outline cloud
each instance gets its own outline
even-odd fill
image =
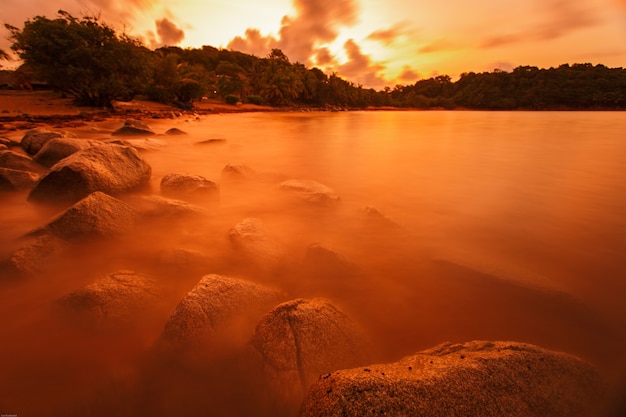
[[[379,41],[387,45],[391,44],[398,38],[404,35],[410,34],[415,31],[409,28],[410,24],[406,21],[397,23],[390,28],[378,30],[371,33],[367,36],[367,39],[372,40]]]
[[[228,48],[258,55],[266,55],[273,48],[280,48],[292,61],[310,64],[312,58],[320,47],[333,41],[337,38],[341,27],[356,24],[358,9],[356,0],[294,0],[295,16],[284,16],[281,22],[281,26],[278,37],[268,36],[262,36],[257,29],[248,29],[243,37],[236,37],[228,44]]]
[[[184,31],[178,27],[175,23],[170,20],[166,18],[155,21],[157,34],[161,45],[173,46],[179,43],[184,39],[185,35]]]
[[[528,42],[547,41],[557,39],[568,35],[574,32],[592,27],[600,23],[600,20],[594,7],[580,0],[544,0],[541,7],[538,11],[539,21],[536,23],[513,33],[495,35],[487,38],[481,42],[480,47],[485,49],[499,47],[524,42]]]
[[[429,53],[433,53],[445,51],[456,50],[461,48],[461,46],[453,42],[446,39],[440,39],[422,47],[417,51],[424,54]]]
[[[405,83],[412,83],[417,81],[420,77],[419,73],[418,73],[406,65],[403,69],[402,73],[398,76],[398,81]]]
[[[336,60],[334,56],[333,56],[328,48],[319,48],[315,54],[315,61],[317,65],[324,66],[336,65]]]
[[[370,88],[383,88],[387,83],[384,78],[377,74],[386,67],[381,65],[372,63],[370,58],[362,53],[360,48],[353,39],[349,39],[344,45],[344,48],[348,57],[348,61],[338,67],[339,74],[350,79],[358,84],[364,85]]]

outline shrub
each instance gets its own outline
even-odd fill
[[[228,104],[232,105],[236,105],[239,101],[239,97],[236,95],[227,95],[224,99],[224,101]]]
[[[247,98],[248,103],[252,104],[259,105],[263,104],[263,99],[261,96],[257,95],[249,95]]]

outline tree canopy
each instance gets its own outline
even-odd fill
[[[97,17],[84,17],[79,19],[63,11],[59,11],[59,17],[55,19],[38,16],[25,22],[23,30],[6,24],[12,43],[11,47],[25,63],[31,67],[36,74],[54,88],[74,96],[79,104],[102,107],[111,107],[113,99],[130,99],[144,88],[148,66],[147,62],[148,50],[137,41],[124,34],[119,34],[111,27],[99,21]]]

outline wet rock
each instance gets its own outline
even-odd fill
[[[48,234],[70,241],[79,239],[121,236],[131,231],[137,219],[137,212],[125,203],[101,192],[94,192],[67,209],[46,225],[30,233],[33,236]]]
[[[73,138],[53,138],[45,143],[33,159],[38,163],[46,167],[50,167],[58,162],[74,153],[92,146],[102,144],[102,142],[94,140],[85,140]]]
[[[219,200],[219,186],[215,183],[201,176],[196,175],[173,173],[163,177],[160,184],[161,193],[166,196],[170,197],[181,198],[196,200],[210,200],[214,201]]]
[[[232,246],[237,253],[250,262],[267,269],[273,269],[279,266],[283,261],[285,257],[285,249],[281,243],[267,232],[263,223],[259,218],[246,218],[232,228],[229,232],[229,238]]]
[[[201,141],[195,143],[198,145],[219,145],[224,144],[226,143],[226,139],[218,138],[210,138],[212,139],[208,139]]]
[[[374,226],[382,227],[392,229],[399,229],[400,227],[398,224],[375,208],[371,206],[365,206],[361,212],[363,220],[369,225]]]
[[[282,182],[279,186],[279,188],[298,200],[311,205],[329,207],[336,206],[340,200],[339,196],[331,188],[312,180],[292,179]]]
[[[139,121],[133,120],[126,120],[123,126],[112,133],[113,136],[150,136],[155,135],[155,132],[151,130],[149,126]]]
[[[46,270],[54,260],[64,253],[69,248],[69,243],[61,238],[51,235],[43,234],[45,235],[33,236],[27,239],[25,243],[11,254],[8,260],[6,261],[3,275],[18,277],[26,275],[31,275],[39,273]]]
[[[29,131],[24,135],[20,143],[22,148],[28,155],[36,155],[44,145],[49,141],[55,138],[65,138],[76,137],[73,133],[62,131],[51,131],[46,129],[38,128]]]
[[[181,130],[177,128],[169,128],[165,133],[166,135],[175,136],[183,135],[187,135],[187,132]]]
[[[311,387],[301,409],[301,416],[345,416],[376,415],[399,416],[431,416],[458,415],[482,417],[510,416],[531,417],[549,416],[558,417],[595,415],[591,409],[599,403],[600,381],[597,373],[590,365],[575,357],[563,353],[553,352],[527,344],[511,342],[481,342],[452,345],[448,343],[389,364],[375,365],[339,371],[324,375]]]
[[[9,150],[0,150],[0,168],[5,168],[9,169],[26,171],[35,172],[41,172],[45,169],[38,164],[29,157],[25,155]]]
[[[184,219],[198,217],[204,217],[209,214],[204,208],[194,205],[188,202],[164,197],[159,195],[149,195],[147,196],[141,196],[132,198],[129,200],[132,205],[139,213],[143,218],[167,219],[171,220],[178,219]]]
[[[355,276],[358,272],[358,267],[344,256],[331,249],[319,244],[312,244],[307,247],[303,263],[303,268],[310,274],[319,279],[343,279]]]
[[[216,263],[216,260],[197,250],[185,248],[173,248],[159,253],[156,262],[164,268],[173,271],[179,272],[183,271],[188,272],[194,272],[207,271],[211,270],[211,266]]]
[[[159,290],[154,280],[133,271],[119,271],[93,282],[82,288],[68,294],[59,300],[59,304],[70,319],[84,324],[115,323],[128,322],[144,313],[159,301]]]
[[[35,173],[26,171],[9,169],[5,168],[0,168],[0,191],[17,191],[30,189],[35,184],[39,177],[39,175]]]
[[[28,197],[29,201],[45,203],[72,203],[96,191],[114,195],[134,190],[144,186],[148,183],[151,175],[151,167],[132,147],[109,144],[105,145],[93,146],[75,153],[55,164],[49,171],[44,174],[35,186]]]
[[[228,164],[222,169],[221,176],[222,180],[230,181],[235,182],[241,182],[251,180],[256,178],[257,173],[251,168],[245,165],[233,164]]]
[[[140,139],[126,139],[123,141],[139,151],[154,151],[162,148],[167,146],[167,142],[159,139],[151,138],[144,138]]]
[[[301,299],[289,301],[278,305],[259,322],[250,343],[252,354],[260,358],[268,386],[274,393],[279,404],[277,412],[294,413],[309,386],[322,374],[367,363],[370,358],[368,344],[363,334],[350,318],[327,300],[319,298],[309,300]]]
[[[220,275],[206,275],[197,284],[180,302],[168,320],[158,343],[158,348],[163,352],[183,352],[190,356],[199,355],[204,356],[243,347],[253,330],[255,324],[261,316],[284,297],[281,291],[244,280]]]

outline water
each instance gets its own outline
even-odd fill
[[[238,114],[151,123],[157,133],[176,126],[190,134],[186,136],[160,137],[164,146],[142,154],[153,167],[152,189],[158,193],[160,179],[171,172],[187,172],[219,182],[225,164],[244,164],[254,169],[261,179],[246,188],[222,183],[220,205],[206,205],[212,214],[208,221],[191,225],[151,224],[123,246],[88,248],[62,274],[36,278],[4,288],[0,295],[4,334],[0,363],[10,362],[8,374],[13,378],[8,397],[0,395],[0,403],[31,410],[84,410],[76,401],[93,408],[93,397],[112,390],[105,381],[124,381],[135,377],[140,359],[149,350],[174,306],[205,272],[237,275],[283,288],[293,297],[327,296],[365,327],[377,345],[376,361],[391,361],[445,341],[460,342],[479,339],[523,341],[576,354],[597,364],[614,386],[626,375],[626,307],[623,302],[626,290],[626,172],[624,168],[626,117],[618,112],[387,112]],[[169,291],[163,306],[140,330],[119,335],[114,340],[88,336],[49,321],[49,306],[60,296],[118,268],[132,268],[158,277]],[[259,217],[287,249],[291,260],[283,270],[269,273],[235,263],[227,237],[229,228],[247,216]],[[333,188],[341,198],[340,208],[332,210],[305,209],[286,204],[274,185],[289,178],[309,178]],[[308,245],[316,242],[339,252],[360,268],[358,280],[320,279],[300,270],[300,262]],[[0,249],[8,252],[17,236],[43,223],[52,214],[30,206],[20,194],[3,198]],[[151,265],[149,253],[175,247],[195,248],[214,257],[213,270],[187,276],[175,275]],[[399,225],[399,229],[368,226],[362,221],[362,208],[374,207]],[[27,397],[45,392],[52,406],[28,404]],[[58,399],[52,386],[76,389],[73,399]],[[89,126],[73,129],[82,137],[106,137]],[[104,132],[120,125],[110,121],[97,125]],[[226,139],[212,144],[198,144],[208,139]],[[122,257],[131,250],[139,255]]]

